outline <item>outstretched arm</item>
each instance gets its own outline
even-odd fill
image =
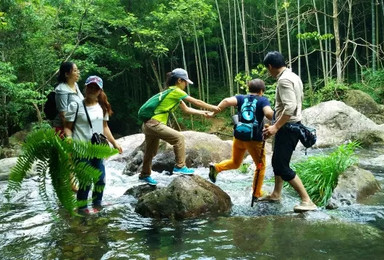
[[[209,112],[207,111],[196,109],[189,107],[184,103],[186,102],[181,101],[179,105],[179,106],[182,110],[184,112],[188,114],[198,115],[202,115],[207,116]]]
[[[236,97],[232,96],[234,97],[229,97],[224,99],[219,103],[218,107],[219,107],[221,111],[228,107],[232,106],[236,106],[237,105],[237,101]],[[219,112],[215,112],[216,115]]]
[[[194,98],[190,96],[187,96],[187,97],[183,99],[183,101],[187,101],[196,106],[202,108],[208,109],[208,110],[216,112],[220,112],[220,108],[217,106],[211,105],[201,100]]]

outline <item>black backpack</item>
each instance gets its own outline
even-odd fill
[[[55,119],[55,118],[58,113],[58,111],[56,107],[55,95],[55,91],[51,91],[47,96],[47,101],[45,102],[43,110],[47,119],[51,120]]]

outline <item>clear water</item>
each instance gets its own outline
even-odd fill
[[[293,207],[299,200],[295,194],[285,189],[282,202],[274,204],[258,203],[251,209],[251,174],[244,174],[234,171],[220,173],[216,184],[230,195],[234,204],[231,212],[228,216],[212,217],[181,221],[155,220],[142,217],[134,212],[136,200],[132,197],[123,195],[128,188],[139,184],[136,176],[129,177],[120,175],[124,165],[117,162],[108,162],[107,167],[108,180],[104,198],[108,205],[97,215],[80,218],[71,217],[65,211],[55,206],[59,216],[56,220],[45,210],[45,206],[39,197],[36,178],[30,178],[23,183],[22,190],[12,198],[10,205],[6,203],[3,194],[7,182],[0,182],[0,259],[384,259],[384,192],[379,192],[360,204],[334,210],[321,209],[316,212],[301,214],[293,213]],[[164,186],[175,177],[155,172],[154,177]],[[196,173],[207,179],[208,170],[204,168],[197,168]],[[271,191],[274,184],[266,179],[265,190]],[[383,187],[382,172],[375,172]],[[267,179],[271,178],[271,169],[268,167]]]

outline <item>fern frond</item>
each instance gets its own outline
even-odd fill
[[[73,171],[78,181],[79,185],[80,188],[84,188],[87,186],[91,185],[96,182],[101,174],[101,172],[97,169],[92,166],[86,161],[82,160],[79,160],[73,164],[74,168]]]
[[[95,145],[90,142],[77,141],[73,141],[73,147],[72,156],[75,158],[84,158],[89,159],[96,158],[100,159],[108,157],[114,155],[118,153],[118,150],[110,147],[106,145]]]
[[[93,145],[89,142],[71,141],[63,140],[57,135],[53,129],[43,129],[32,131],[27,137],[25,142],[22,146],[22,152],[18,159],[16,164],[11,170],[5,196],[9,201],[12,192],[19,191],[23,180],[35,161],[38,161],[37,168],[37,173],[39,177],[39,193],[46,205],[48,210],[52,208],[49,197],[46,190],[47,178],[51,178],[53,188],[58,199],[64,208],[72,214],[75,214],[74,210],[78,204],[71,187],[71,173],[80,185],[90,185],[98,180],[101,172],[84,162],[84,159],[98,158],[101,159],[112,155],[118,153],[118,151],[107,146]]]

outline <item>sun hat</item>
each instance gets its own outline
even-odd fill
[[[86,80],[85,85],[87,86],[93,83],[97,84],[101,90],[102,88],[103,90],[103,81],[100,77],[96,76],[89,76]]]
[[[187,71],[181,68],[177,68],[172,71],[172,76],[179,78],[180,78],[186,81],[190,84],[195,84],[189,79]]]

